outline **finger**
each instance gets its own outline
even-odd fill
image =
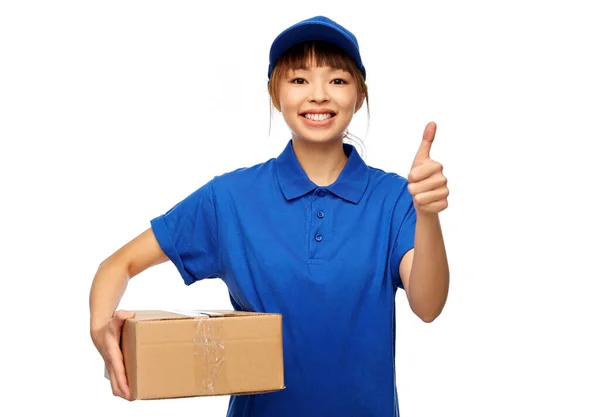
[[[116,384],[123,397],[123,398],[130,399],[130,392],[125,371],[122,354],[118,351],[111,354],[111,359],[110,361],[113,372],[115,378]]]
[[[111,365],[107,365],[107,366],[109,373],[109,378],[113,395],[116,396],[122,397],[124,395],[123,394],[118,384],[116,375],[110,366]]]
[[[122,321],[124,321],[129,318],[133,318],[135,316],[135,312],[132,312],[124,310],[119,310],[114,314],[113,318]]]
[[[447,184],[447,180],[445,176],[440,173],[436,173],[431,176],[420,181],[408,184],[408,189],[410,193],[414,196],[418,194],[437,189],[443,187]]]
[[[419,206],[416,208],[418,212],[423,212],[427,213],[436,214],[442,211],[448,207],[448,201],[449,200],[445,199],[444,200],[438,201],[421,206]]]
[[[412,168],[410,171],[407,179],[410,183],[421,181],[433,175],[434,173],[443,171],[443,167],[441,163],[429,159],[426,163],[423,163]]]
[[[437,126],[434,121],[427,124],[424,130],[423,137],[414,159],[413,166],[416,166],[420,164],[430,157],[431,146],[435,137]]]
[[[444,188],[440,188],[422,193],[420,193],[414,196],[414,201],[420,206],[427,205],[439,201],[446,200],[449,194],[449,191],[447,187],[442,187]]]
[[[124,323],[127,319],[135,317],[135,313],[126,311],[117,311],[113,317],[110,323],[110,327],[113,333],[120,336],[121,331]]]

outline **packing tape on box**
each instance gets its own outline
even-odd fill
[[[210,317],[218,317],[223,315],[222,313],[198,310],[167,310],[173,313],[191,317],[197,317],[198,326],[196,328],[196,333],[193,340],[194,344],[194,369],[196,381],[196,388],[207,394],[215,394],[215,382],[220,377],[227,377],[224,373],[220,372],[224,365],[225,361],[225,347],[222,342],[214,337],[214,333],[220,334],[219,329],[221,325],[221,320],[210,320]]]
[[[209,317],[213,314],[212,313],[198,310],[190,310],[175,309],[171,310],[165,310],[165,311],[173,313],[190,317]]]
[[[222,314],[205,311],[193,310],[168,310],[174,313],[192,317],[197,317],[197,323],[196,333],[193,338],[194,354],[195,382],[196,388],[207,394],[215,394],[215,382],[220,377],[227,377],[221,371],[224,366],[225,358],[225,346],[221,341],[214,337],[214,334],[221,334],[220,327],[222,325],[220,320],[210,320],[211,316],[221,316]]]
[[[221,375],[221,369],[223,368],[225,360],[225,347],[222,342],[214,337],[214,333],[220,333],[217,328],[222,322],[219,320],[212,320],[209,318],[199,318],[197,328],[196,334],[194,338],[194,355],[196,378],[196,387],[210,394],[215,394],[215,383]]]

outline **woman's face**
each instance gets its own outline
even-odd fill
[[[358,109],[358,89],[355,81],[350,73],[343,70],[326,67],[313,67],[305,69],[291,70],[282,75],[279,86],[279,98],[280,110],[295,139],[303,140],[311,142],[321,142],[334,141],[340,139],[351,121],[354,114]]]

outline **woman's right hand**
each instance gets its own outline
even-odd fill
[[[113,315],[112,319],[103,326],[97,329],[92,329],[92,339],[96,347],[104,360],[112,388],[113,395],[132,401],[133,399],[127,381],[122,352],[120,348],[120,343],[123,325],[126,319],[135,317],[135,313],[126,311],[118,311]]]

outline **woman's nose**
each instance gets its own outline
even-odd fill
[[[312,83],[312,88],[309,100],[315,102],[320,103],[325,102],[329,100],[329,97],[326,86],[325,86],[321,83]]]

